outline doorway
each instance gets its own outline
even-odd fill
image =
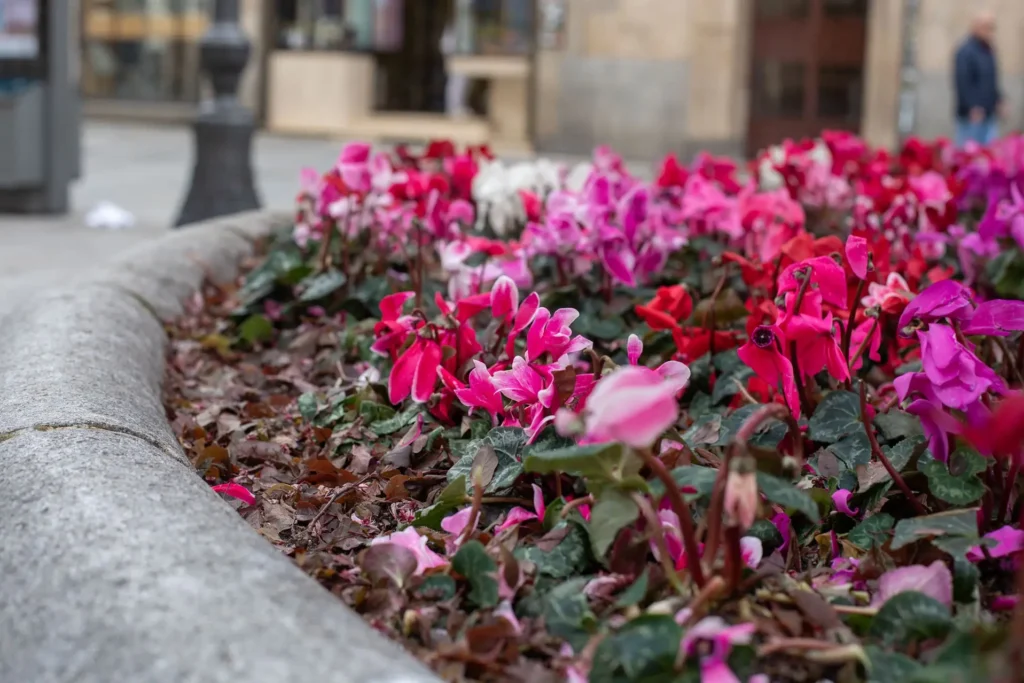
[[[403,24],[403,39],[395,51],[377,54],[377,87],[376,110],[391,112],[427,112],[440,113],[444,111],[445,73],[445,61],[441,51],[441,40],[446,24],[453,13],[453,0],[412,0],[404,3]]]
[[[827,128],[859,132],[862,115],[868,0],[755,0],[753,28],[750,111],[746,153],[752,158],[760,150],[788,138],[814,137]]]

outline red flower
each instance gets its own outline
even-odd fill
[[[710,330],[702,328],[683,328],[675,327],[673,331],[673,337],[678,351],[684,362],[692,362],[707,354],[711,349],[711,342],[712,336]],[[714,335],[714,349],[716,353],[734,348],[739,344],[736,334],[732,332],[715,330]]]
[[[675,154],[668,154],[664,159],[656,181],[657,187],[665,189],[673,187],[682,188],[686,183],[690,174],[689,170],[682,166]]]
[[[454,156],[456,152],[454,144],[449,140],[434,140],[429,143],[424,154],[425,159],[439,160]]]
[[[796,419],[800,417],[799,398],[792,364],[783,351],[787,342],[782,332],[777,326],[759,326],[752,334],[749,341],[738,350],[739,358],[753,370],[755,374],[771,386],[780,389],[788,406]]]
[[[536,194],[527,190],[519,189],[519,195],[523,204],[524,210],[528,221],[539,221],[541,217],[541,204],[540,200]]]
[[[692,299],[684,286],[679,285],[668,287],[662,287],[658,289],[655,298],[645,305],[637,305],[634,311],[654,330],[670,330],[678,327],[680,322],[687,320],[691,315],[693,308]]]
[[[967,426],[964,436],[982,452],[999,456],[1005,456],[1020,453],[1024,437],[1024,395],[1014,394],[1002,400],[991,415],[984,418],[979,426]]]

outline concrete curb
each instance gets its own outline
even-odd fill
[[[239,260],[252,251],[254,241],[283,223],[279,217],[257,212],[208,222],[141,246],[117,258],[113,265],[64,285],[26,294],[23,290],[0,304],[0,681],[44,683],[224,683],[303,680],[372,683],[427,683],[437,681],[433,674],[306,576],[253,530],[194,474],[167,423],[160,396],[167,340],[160,320],[178,314],[207,274],[234,278]]]

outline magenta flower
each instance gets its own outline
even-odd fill
[[[852,370],[858,370],[863,364],[863,351],[867,350],[869,357],[876,362],[881,362],[880,349],[882,338],[881,327],[873,318],[866,318],[860,324],[855,327],[851,336],[850,355],[849,362]]]
[[[504,408],[501,396],[487,367],[478,360],[474,360],[474,369],[468,374],[468,387],[455,388],[454,393],[465,406],[472,408],[480,408],[486,411],[495,419],[504,412]]]
[[[680,648],[686,657],[697,656],[706,651],[700,643],[711,643],[711,653],[702,655],[700,660],[701,678],[702,683],[738,683],[739,680],[728,666],[728,658],[734,645],[748,645],[757,629],[753,622],[729,626],[721,617],[711,616],[703,619],[687,631],[681,642]]]
[[[852,495],[851,491],[843,489],[839,489],[832,494],[832,499],[838,511],[851,517],[856,517],[859,513],[859,509],[854,509],[850,507],[849,502]]]
[[[542,391],[546,388],[545,377],[541,374],[521,356],[516,356],[513,360],[511,369],[495,372],[492,376],[492,385],[504,396],[517,403],[532,402],[538,401]]]
[[[356,192],[363,193],[368,192],[371,188],[371,175],[369,163],[371,145],[367,143],[354,142],[344,145],[336,165],[344,184]]]
[[[543,493],[539,485],[533,484],[533,494],[534,512],[521,507],[516,507],[511,510],[503,523],[496,529],[496,533],[499,533],[510,527],[530,521],[534,520],[543,523],[546,512],[546,506],[543,497]]]
[[[417,339],[396,361],[388,378],[389,401],[396,406],[411,395],[413,402],[424,403],[430,398],[438,378],[438,371],[442,358],[442,351],[437,342],[425,339]]]
[[[801,314],[788,315],[779,323],[787,339],[796,344],[798,356],[800,360],[801,372],[804,377],[812,377],[825,368],[833,378],[842,381],[849,377],[847,364],[836,336],[830,312],[823,318]]]
[[[244,487],[239,484],[232,482],[214,485],[211,490],[215,492],[224,494],[241,501],[250,506],[255,504],[256,500],[254,495]]]
[[[548,352],[553,360],[558,360],[565,354],[578,352],[591,347],[592,343],[581,336],[573,337],[570,327],[571,323],[579,316],[579,312],[571,308],[558,309],[553,315],[547,308],[541,307],[536,310],[527,337],[527,347],[526,356],[527,360],[536,360]]]
[[[498,320],[505,321],[515,315],[518,309],[519,297],[518,289],[514,281],[504,274],[496,280],[492,288],[490,305],[493,316]]]
[[[998,336],[1002,337],[1009,336],[1012,332],[1024,330],[1024,302],[1013,300],[990,300],[980,304],[962,330],[965,335]]]
[[[803,280],[796,274],[801,273],[810,278],[810,287],[819,291],[824,302],[843,309],[847,307],[847,299],[846,276],[844,270],[829,256],[819,256],[788,266],[779,277],[778,295],[797,293]]]
[[[1008,525],[987,534],[983,538],[987,540],[996,541],[995,546],[987,547],[988,557],[995,559],[1006,557],[1024,550],[1024,530],[1015,529]],[[973,562],[979,562],[987,558],[981,546],[975,546],[968,551],[966,558]]]
[[[946,462],[949,454],[949,435],[962,433],[962,425],[958,420],[944,410],[932,383],[924,373],[908,373],[894,379],[894,386],[901,403],[911,396],[916,396],[905,408],[907,412],[916,416],[921,420],[922,428],[929,444],[929,449],[934,457],[941,462]]]
[[[866,239],[862,237],[852,235],[848,237],[845,247],[846,256],[855,275],[862,280],[866,279],[869,265],[869,252]]]
[[[930,565],[912,565],[891,570],[882,575],[878,581],[878,590],[871,604],[878,607],[897,594],[908,591],[914,591],[922,593],[949,607],[953,601],[953,580],[951,572],[943,561],[937,560]]]
[[[681,363],[669,361],[656,371],[645,367],[633,366],[621,367],[597,381],[587,400],[587,414],[585,420],[586,442],[618,441],[635,448],[649,448],[679,417],[677,394],[686,387],[690,376],[690,370]]]
[[[760,564],[763,558],[763,543],[759,538],[752,536],[745,536],[740,539],[741,558],[746,567],[752,569],[756,569]]]
[[[638,365],[640,357],[643,351],[643,343],[637,335],[631,334],[627,341],[627,356],[629,364],[634,366]]]
[[[964,285],[952,280],[943,280],[930,286],[921,292],[908,303],[900,317],[899,328],[905,336],[911,336],[907,329],[911,327],[915,320],[918,324],[934,322],[943,318],[963,322],[970,318],[974,310],[972,293]]]
[[[473,510],[472,507],[466,507],[461,510],[443,519],[440,525],[443,530],[455,537],[460,537],[471,519]]]
[[[921,348],[922,365],[924,373],[934,386],[935,394],[943,405],[956,409],[965,410],[977,401],[986,391],[991,390],[1002,393],[1006,388],[999,376],[979,359],[957,339],[955,331],[948,325],[934,323],[917,333]]]
[[[388,543],[403,547],[411,551],[416,558],[417,562],[416,574],[421,574],[426,570],[447,565],[448,563],[446,559],[427,547],[428,539],[417,532],[415,528],[410,526],[403,530],[392,534],[378,537],[372,540],[370,546]]]
[[[754,371],[756,375],[770,385],[779,389],[792,413],[798,419],[800,415],[800,404],[792,364],[786,354],[786,339],[781,329],[776,325],[761,325],[753,331],[748,342],[738,349],[738,357]]]

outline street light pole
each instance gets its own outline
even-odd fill
[[[249,42],[239,25],[239,0],[215,0],[213,23],[200,42],[200,65],[210,79],[214,95],[212,100],[202,104],[193,125],[195,162],[188,192],[175,225],[180,226],[212,218],[259,208],[261,204],[256,192],[251,159],[252,138],[255,126],[253,115],[237,99],[238,86],[250,52]]]

